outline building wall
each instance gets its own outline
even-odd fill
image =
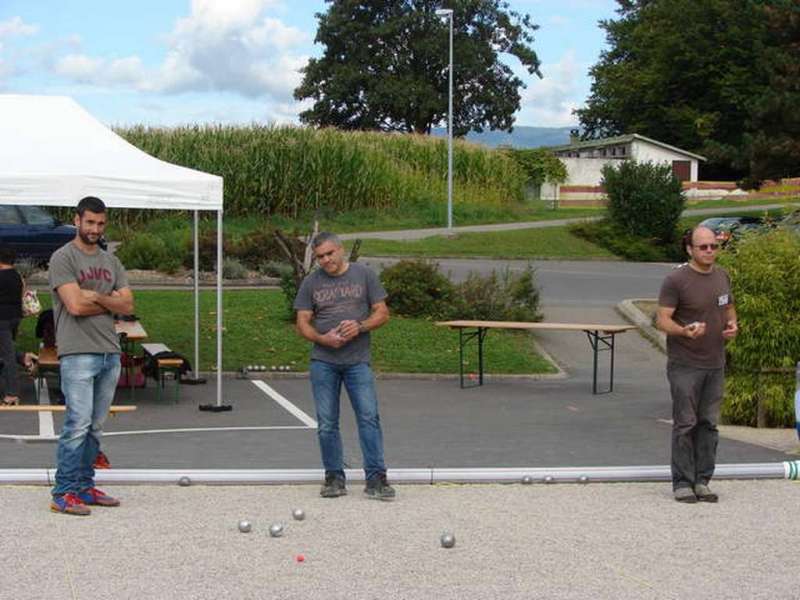
[[[641,140],[634,140],[632,144],[631,154],[632,158],[639,162],[667,163],[671,165],[673,161],[677,160],[684,161],[690,161],[691,165],[691,181],[697,181],[698,177],[698,160],[688,156],[674,152],[664,148],[650,144]]]

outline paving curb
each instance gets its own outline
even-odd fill
[[[635,302],[642,301],[655,301],[655,299],[649,298],[636,298],[632,299],[627,299],[617,304],[615,308],[619,314],[638,327],[641,335],[650,341],[657,348],[666,355],[666,336],[654,326],[650,318],[635,305]]]

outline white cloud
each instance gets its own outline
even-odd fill
[[[302,79],[298,71],[308,62],[305,53],[300,52],[301,47],[312,42],[312,36],[266,14],[268,10],[280,6],[278,0],[241,0],[225,3],[214,0],[192,0],[191,14],[178,20],[170,33],[163,38],[168,48],[163,63],[148,69],[136,55],[123,58],[91,57],[74,52],[55,62],[53,70],[63,77],[81,83],[114,88],[125,87],[134,90],[165,94],[214,91],[229,92],[251,98],[270,98],[277,102],[291,102],[292,92]]]
[[[588,67],[576,62],[574,50],[568,50],[557,63],[541,65],[543,79],[534,79],[522,93],[521,110],[516,121],[520,124],[557,127],[577,124],[577,119],[571,112],[583,104],[583,91],[580,87],[582,72]]]
[[[0,21],[0,38],[15,36],[29,36],[37,33],[39,29],[37,25],[26,24],[18,15],[5,21]]]

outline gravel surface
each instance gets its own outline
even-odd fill
[[[105,490],[122,498],[121,508],[95,510],[90,518],[71,517],[48,512],[46,487],[1,487],[6,515],[0,527],[4,560],[0,598],[18,600],[48,598],[97,599],[158,598],[397,598],[420,599],[521,598],[573,599],[751,598],[798,599],[799,560],[796,550],[800,521],[796,518],[800,487],[796,482],[774,481],[719,481],[712,486],[722,496],[719,504],[682,505],[673,501],[667,484],[578,484],[398,486],[398,499],[390,504],[366,499],[354,482],[347,497],[331,500],[319,499],[316,486],[188,487],[116,487]],[[445,529],[456,534],[456,547],[444,550],[438,540]],[[284,537],[271,538],[267,530],[274,521],[286,524]],[[236,526],[242,518],[253,522],[252,533],[241,534]],[[304,508],[306,520],[291,520],[293,507]]]

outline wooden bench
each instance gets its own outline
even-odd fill
[[[162,390],[165,386],[166,379],[165,374],[172,373],[176,382],[175,389],[175,402],[178,402],[180,389],[181,371],[185,361],[181,358],[158,358],[157,355],[161,353],[172,353],[171,349],[163,343],[142,343],[141,347],[146,356],[151,359],[155,359],[158,371],[157,375],[158,395],[160,401]]]
[[[436,322],[436,326],[444,326],[459,330],[460,353],[459,358],[461,388],[479,386],[483,385],[484,364],[483,353],[483,344],[489,329],[521,330],[548,330],[583,331],[587,336],[593,351],[593,394],[613,392],[615,335],[637,328],[631,325],[617,325],[566,323],[525,322],[495,321],[463,320]],[[469,386],[464,386],[464,350],[467,343],[475,338],[478,342],[478,360],[479,370],[477,383]],[[598,355],[600,351],[610,351],[610,373],[608,389],[599,393],[597,389]]]

